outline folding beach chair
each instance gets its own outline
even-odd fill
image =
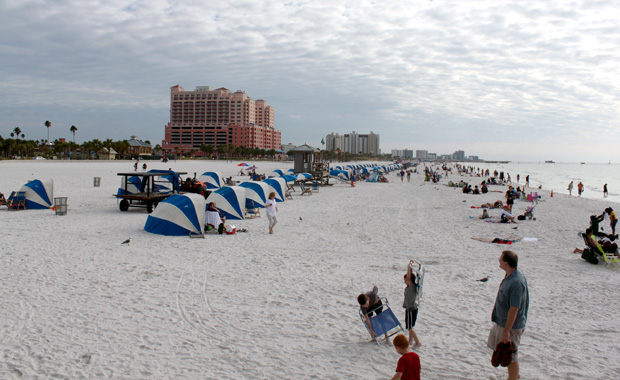
[[[246,208],[245,214],[245,218],[250,219],[256,218],[257,217],[261,217],[260,210],[260,208],[256,207],[255,206],[253,201],[250,201],[251,205],[251,207],[250,208]]]
[[[293,199],[292,195],[290,190],[286,190],[285,193],[285,198],[288,199]]]
[[[596,247],[592,247],[589,242],[585,233],[580,233],[586,245],[584,252],[581,257],[585,260],[591,263],[595,264],[598,262],[604,262],[609,265],[616,265],[620,264],[620,257],[613,253],[602,252]],[[589,260],[592,254],[596,259],[596,261],[593,260],[595,259]],[[589,253],[591,255],[588,257]]]
[[[299,195],[309,194],[307,195],[312,195],[312,189],[310,188],[306,188],[303,182],[300,182],[300,186],[301,194]]]
[[[367,311],[369,313],[374,312],[375,315],[369,318],[372,329],[375,334],[374,341],[378,344],[377,338],[382,336],[386,339],[394,335],[405,331],[390,307],[386,297],[381,297],[380,299],[383,305],[375,309]],[[370,334],[370,330],[367,325],[365,316],[360,308],[359,313],[360,317],[369,334]],[[376,310],[382,308],[381,312],[377,314]]]
[[[319,192],[319,188],[318,181],[314,180],[316,181],[313,181],[312,186],[312,192]]]
[[[7,201],[8,210],[18,210],[21,208],[25,210],[26,208],[25,204],[26,200],[26,192],[24,191],[19,191],[17,192],[13,191]]]

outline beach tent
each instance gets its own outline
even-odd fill
[[[223,187],[214,191],[207,197],[206,202],[208,204],[215,201],[217,208],[226,219],[231,220],[244,220],[244,213],[246,194],[246,190],[244,187],[236,186],[226,186],[228,187]]]
[[[186,194],[173,194],[158,204],[155,210],[148,217],[144,229],[149,232],[156,234],[170,236],[187,236],[190,234],[202,234],[204,226],[206,203],[204,197],[199,194],[188,193]]]
[[[207,186],[207,190],[213,190],[218,189],[224,186],[224,182],[223,182],[221,173],[219,172],[206,172],[202,174],[198,177],[199,182],[200,181],[204,181],[205,182]]]
[[[257,181],[258,182],[251,181],[246,182],[242,182],[239,186],[246,189],[246,196],[245,207],[249,209],[259,207],[264,208],[270,189],[269,185],[263,182]]]
[[[312,178],[312,175],[308,173],[300,173],[296,175],[296,180],[299,181],[304,181]]]
[[[180,179],[177,173],[171,170],[166,170],[152,169],[147,172],[150,173],[165,174],[156,179],[154,177],[152,181],[156,181],[155,186],[155,190],[163,192],[173,192],[180,193]]]
[[[51,179],[45,181],[37,180],[33,180],[22,186],[21,191],[26,191],[26,196],[25,205],[27,209],[48,209],[52,206],[53,200],[53,182]]]
[[[285,197],[284,195],[287,188],[286,181],[283,177],[267,179],[266,178],[263,182],[268,185],[270,189],[269,188],[268,194],[272,191],[276,193],[276,198],[275,198],[277,202],[283,202]]]
[[[142,192],[143,188],[142,178],[137,176],[131,176],[127,178],[127,188],[125,188],[125,179],[121,177],[121,186],[122,187],[118,188],[117,195],[137,194]]]
[[[293,182],[297,180],[297,177],[295,175],[287,174],[277,178],[281,178],[283,179],[287,182]]]
[[[273,177],[279,177],[284,175],[284,172],[282,170],[278,169],[277,169],[270,173],[268,177],[270,178]]]

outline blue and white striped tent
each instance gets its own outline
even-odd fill
[[[204,197],[199,194],[188,193],[186,194],[173,194],[158,204],[155,210],[148,217],[144,229],[151,233],[169,236],[187,236],[191,234],[202,234],[204,228],[206,203]]]
[[[204,181],[206,183],[208,191],[209,190],[213,190],[218,189],[224,186],[224,182],[223,182],[221,173],[219,172],[206,172],[202,174],[198,177],[199,182],[200,181]]]
[[[223,216],[225,216],[227,220],[244,220],[244,214],[246,194],[246,190],[244,187],[236,186],[226,186],[212,192],[206,199],[207,204],[215,202],[217,208]]]
[[[262,181],[270,187],[268,194],[271,192],[276,192],[276,198],[275,198],[277,202],[284,202],[285,197],[284,195],[287,187],[286,180],[282,177],[274,178],[266,179]]]
[[[277,169],[270,173],[268,177],[270,178],[275,177],[279,177],[284,175],[284,172],[282,170],[278,169]]]
[[[125,179],[121,177],[121,186],[122,187],[118,188],[117,195],[136,194],[142,192],[144,187],[143,185],[142,178],[137,176],[131,176],[127,178],[127,188],[125,188]]]
[[[270,189],[269,185],[263,182],[257,181],[248,181],[240,184],[239,186],[246,188],[246,195],[245,208],[253,208],[257,207],[264,208]]]
[[[33,180],[22,186],[21,191],[26,191],[26,198],[25,205],[27,209],[48,209],[52,206],[53,200],[53,182],[51,179],[45,181],[37,180]]]

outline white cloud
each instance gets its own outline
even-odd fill
[[[536,153],[538,148],[529,143],[533,139],[567,145],[601,134],[616,140],[620,97],[618,8],[613,1],[549,1],[545,2],[483,1],[331,1],[232,1],[228,2],[180,1],[101,1],[89,0],[40,1],[24,0],[0,4],[0,77],[0,100],[8,111],[0,114],[12,122],[40,124],[40,115],[22,116],[23,122],[8,116],[26,105],[59,106],[59,115],[75,107],[109,115],[117,124],[136,125],[159,109],[161,130],[150,129],[139,135],[154,134],[151,141],[163,137],[163,126],[167,121],[169,87],[179,83],[189,89],[199,84],[245,90],[251,97],[265,99],[276,108],[276,123],[286,141],[317,140],[329,132],[370,131],[380,133],[384,152],[392,148],[424,149],[424,145],[446,141],[471,154],[484,157],[486,152],[476,152],[474,142],[490,143],[508,138],[516,148],[496,153],[508,157],[517,151]],[[133,118],[116,116],[115,109],[135,109]],[[86,138],[123,137],[94,135]]]

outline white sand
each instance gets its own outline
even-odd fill
[[[424,379],[505,379],[505,368],[492,368],[486,341],[494,299],[503,274],[496,261],[505,246],[474,241],[471,237],[536,237],[538,242],[519,242],[509,247],[520,255],[519,267],[528,279],[531,298],[528,323],[520,351],[522,379],[617,379],[619,375],[620,270],[584,262],[571,250],[584,244],[576,234],[587,227],[589,214],[601,213],[608,203],[566,196],[544,197],[534,212],[538,220],[511,225],[484,223],[470,206],[503,198],[503,194],[468,195],[442,185],[424,183],[422,175],[413,175],[411,183],[401,183],[393,173],[388,184],[362,183],[353,188],[344,184],[321,188],[319,193],[280,203],[276,234],[268,235],[266,218],[233,222],[250,231],[232,236],[209,235],[205,240],[153,235],[143,229],[148,214],[140,208],[121,213],[113,195],[121,180],[115,173],[132,170],[131,162],[32,162],[0,162],[1,190],[7,195],[31,179],[54,179],[54,196],[68,196],[69,214],[60,217],[47,210],[8,212],[0,208],[2,235],[0,247],[0,379],[280,379],[387,379],[393,375],[398,355],[391,346],[373,344],[359,319],[356,296],[376,283],[404,325],[402,277],[409,259],[420,259],[427,267],[423,298],[416,328],[424,346],[419,349]],[[227,176],[237,174],[236,162],[149,162],[149,167],[191,172],[218,170]],[[292,164],[255,162],[261,173]],[[516,201],[515,214],[522,213],[528,203]],[[103,178],[101,187],[93,188],[94,175]],[[474,281],[490,275],[488,283]],[[130,247],[119,244],[131,237]]]

